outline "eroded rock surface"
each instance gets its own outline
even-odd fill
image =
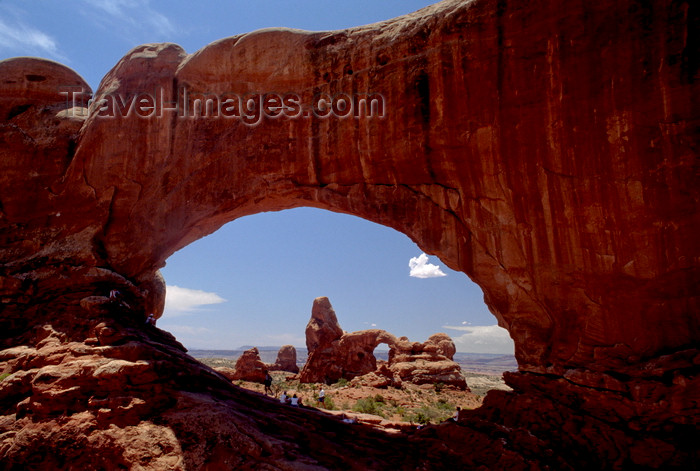
[[[287,371],[295,374],[299,372],[299,368],[297,364],[297,353],[295,347],[291,345],[283,345],[278,352],[275,363],[269,366],[270,371]]]
[[[4,466],[42,469],[105,465],[240,469],[356,466],[361,469],[452,467],[520,468],[532,463],[557,469],[650,467],[688,469],[697,464],[698,399],[700,280],[698,138],[698,16],[696,3],[684,1],[513,2],[449,0],[397,20],[341,31],[264,30],[224,39],[190,55],[174,44],[143,45],[131,50],[105,77],[87,114],[85,99],[91,92],[78,75],[60,64],[27,58],[0,61],[0,291],[1,371],[11,374],[0,383],[0,455]],[[261,413],[260,400],[240,393],[222,377],[192,362],[170,337],[143,325],[147,313],[161,314],[163,286],[157,271],[170,254],[230,221],[249,214],[308,205],[353,214],[399,230],[454,269],[461,270],[482,287],[489,308],[514,339],[520,372],[506,376],[514,392],[488,394],[486,405],[461,423],[437,428],[394,442],[383,436],[336,436],[341,448],[327,435],[309,436],[309,430],[327,430],[325,419],[295,411]],[[155,90],[167,97],[284,92],[298,93],[301,117],[268,119],[179,115],[179,111],[126,111],[115,104]],[[384,118],[305,118],[317,93],[382,94]],[[103,305],[111,289],[122,291],[128,310]],[[73,102],[54,90],[56,83],[79,87]]]
[[[440,383],[465,389],[467,385],[459,364],[453,361],[453,356],[456,351],[454,343],[449,336],[443,333],[433,334],[425,343],[411,342],[405,337],[400,338],[390,346],[387,366],[392,376],[392,384],[398,386],[405,382],[416,384],[433,384]]]
[[[258,348],[254,347],[243,352],[236,362],[233,375],[232,380],[241,380],[262,383],[264,382],[269,366],[260,359]]]
[[[337,317],[327,296],[314,299],[312,310],[312,315],[306,329],[307,336],[306,343],[311,346],[306,363],[299,376],[300,382],[324,382],[330,384],[342,378],[349,380],[365,375],[369,375],[363,382],[379,387],[393,386],[400,387],[404,381],[416,384],[432,384],[441,383],[465,389],[467,385],[459,365],[452,360],[456,349],[450,337],[444,333],[434,334],[424,343],[410,341],[405,337],[397,338],[384,330],[374,329],[345,333],[338,322]],[[386,344],[389,348],[388,363],[377,363],[374,351],[381,344]]]

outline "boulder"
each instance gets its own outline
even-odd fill
[[[299,368],[297,364],[297,353],[295,347],[291,345],[283,345],[278,352],[276,360],[274,364],[270,365],[269,369],[272,371],[285,371],[293,373],[299,373]]]
[[[230,379],[233,381],[239,380],[263,383],[265,379],[269,366],[260,359],[258,348],[254,347],[243,352],[236,362],[234,373]]]

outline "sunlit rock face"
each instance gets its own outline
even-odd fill
[[[295,347],[291,345],[283,345],[278,352],[275,363],[271,365],[269,369],[273,371],[285,371],[293,373],[299,373],[299,368],[297,365],[297,353]]]
[[[349,459],[367,468],[402,462],[409,468],[458,456],[464,466],[507,466],[538,460],[554,467],[686,467],[697,462],[697,423],[700,259],[697,162],[698,110],[697,7],[690,1],[513,2],[449,0],[396,20],[342,31],[265,30],[218,41],[191,55],[171,43],[134,48],[105,77],[86,111],[89,88],[78,75],[61,65],[32,58],[0,61],[0,288],[1,368],[12,375],[0,382],[0,455],[10,466],[36,462],[56,469],[97,456],[107,463],[145,463],[157,448],[159,465],[189,467],[257,463],[284,468],[292,457],[330,468]],[[382,440],[369,440],[338,457],[335,446],[301,447],[292,430],[304,430],[303,421],[271,428],[228,401],[250,401],[231,392],[227,380],[191,362],[174,340],[142,324],[146,313],[161,315],[164,285],[157,272],[171,253],[240,216],[307,205],[352,214],[398,229],[454,269],[463,271],[482,287],[489,308],[514,339],[521,372],[508,376],[513,393],[492,393],[474,416],[494,429],[460,427],[443,454],[392,453]],[[381,116],[346,117],[340,104],[313,114],[314,97],[341,98],[343,93],[351,98],[381,95]],[[246,107],[262,93],[281,97],[247,113],[228,107],[217,116],[196,109],[197,96],[221,103],[241,97]],[[47,448],[47,443],[81,443],[78,448]],[[276,434],[277,440],[261,442],[250,437]],[[117,302],[107,297],[112,288],[121,291]],[[119,390],[118,402],[102,402]]]
[[[371,329],[347,333],[341,328],[334,310],[327,296],[314,299],[312,310],[312,314],[306,328],[306,342],[308,350],[308,358],[299,376],[299,380],[304,383],[317,382],[331,384],[341,379],[351,380],[359,376],[370,375],[385,378],[379,382],[385,387],[389,385],[400,388],[404,382],[416,384],[434,384],[441,383],[463,389],[468,388],[460,367],[453,359],[455,347],[451,338],[444,333],[434,334],[425,342],[411,342],[405,337],[397,338],[390,333],[380,329]],[[381,343],[389,346],[388,361],[384,364],[378,364],[374,351]]]
[[[231,379],[234,380],[242,380],[263,383],[267,374],[269,366],[264,363],[260,358],[258,349],[254,347],[243,352],[237,360],[234,373]]]

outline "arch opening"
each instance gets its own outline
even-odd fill
[[[327,296],[333,304],[343,329],[349,332],[371,329],[383,329],[395,335],[422,342],[435,333],[445,331],[456,339],[458,351],[466,352],[487,342],[487,337],[479,337],[476,327],[482,327],[485,335],[493,334],[496,328],[493,316],[484,303],[482,290],[463,274],[446,267],[433,257],[429,259],[411,240],[393,230],[356,217],[312,208],[301,208],[292,210],[258,214],[238,219],[170,257],[162,272],[169,287],[165,314],[158,324],[175,334],[190,349],[235,349],[245,345],[268,346],[287,344],[302,347],[305,341],[303,331],[309,319],[311,303],[317,296]],[[513,353],[506,346],[502,354]],[[228,332],[219,338],[215,332]],[[464,334],[469,330],[473,339]]]
[[[502,384],[502,372],[516,369],[512,341],[505,330],[497,326],[483,301],[482,290],[462,273],[454,271],[426,255],[409,239],[393,230],[357,217],[311,208],[298,209],[252,215],[229,223],[210,236],[175,254],[162,271],[166,281],[175,295],[167,301],[165,315],[159,322],[160,327],[173,333],[198,358],[205,358],[207,363],[235,369],[235,362],[245,350],[256,347],[264,363],[271,364],[275,353],[284,344],[297,348],[298,368],[303,368],[308,354],[304,334],[311,312],[311,301],[321,295],[330,297],[340,326],[347,333],[359,334],[354,338],[348,338],[342,348],[358,348],[343,360],[347,371],[333,373],[321,382],[334,383],[341,378],[350,379],[375,371],[379,360],[388,361],[389,352],[399,337],[420,346],[436,333],[443,332],[451,337],[457,347],[453,359],[465,376],[483,369],[484,362],[492,361],[490,375],[494,384]],[[386,331],[368,348],[357,347],[365,332]],[[451,371],[448,379],[436,379],[435,383],[455,381],[455,372]],[[410,355],[409,362],[421,358],[420,353],[407,351]],[[385,387],[393,382],[372,383]]]

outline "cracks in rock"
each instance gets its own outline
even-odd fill
[[[137,197],[137,202],[141,200],[141,196],[143,192],[143,184],[140,182],[131,178],[126,178],[126,180],[134,184],[139,187],[139,189]],[[116,190],[115,193],[116,195]]]
[[[3,123],[1,124],[0,125],[0,131],[4,128],[9,128],[20,133],[25,140],[30,142],[32,144],[36,144],[36,140],[30,135],[20,127],[18,125],[11,123]]]
[[[114,210],[116,202],[116,198],[118,193],[118,189],[115,185],[109,188],[112,189],[112,193],[109,204],[107,214],[107,219],[104,224],[102,232],[103,236],[106,236],[111,225],[113,221]]]
[[[82,175],[83,183],[91,190],[92,190],[93,197],[96,201],[97,199],[97,189],[90,184],[87,177],[86,169],[84,167],[82,171]]]
[[[565,178],[574,179],[579,177],[577,176],[572,174],[568,174],[552,170],[544,166],[540,167],[547,173],[560,177]]]

